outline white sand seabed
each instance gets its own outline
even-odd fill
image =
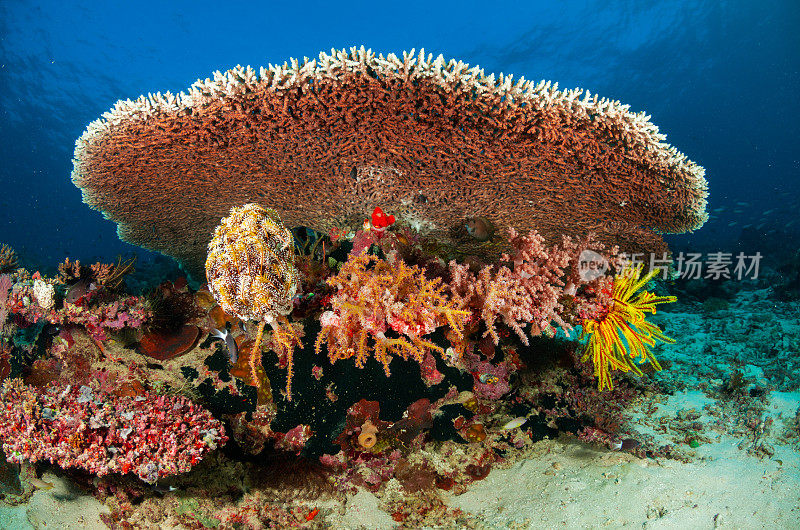
[[[465,494],[449,499],[449,505],[477,515],[489,527],[506,527],[512,521],[524,527],[540,528],[544,527],[591,528],[599,527],[696,528],[800,528],[800,455],[795,449],[774,443],[775,453],[771,459],[761,459],[747,454],[737,447],[740,440],[727,435],[719,435],[715,441],[696,448],[696,459],[688,464],[673,460],[640,459],[626,453],[611,452],[583,445],[552,442],[553,450],[547,458],[527,460],[507,470],[495,470],[483,481],[476,483]],[[655,416],[673,416],[679,409],[694,408],[698,410],[712,401],[700,392],[690,391],[672,396],[659,406]],[[774,417],[787,418],[794,416],[800,402],[800,394],[774,392],[766,413]]]
[[[740,440],[721,434],[715,441],[698,447],[694,461],[687,463],[663,459],[640,459],[628,453],[608,451],[583,444],[558,441],[542,441],[550,446],[546,457],[523,461],[507,469],[494,469],[485,480],[474,483],[462,496],[444,495],[447,505],[477,516],[481,528],[674,528],[687,529],[734,528],[800,528],[800,456],[795,449],[774,443],[775,453],[771,459],[759,459],[738,448]],[[675,411],[687,408],[700,408],[711,401],[700,392],[693,391],[672,396],[660,405],[656,415],[674,415]],[[376,510],[378,503],[365,501],[364,496],[373,494],[362,491],[348,502],[347,512],[357,509],[359,513],[339,521],[362,521],[351,528],[363,527],[364,520],[384,523],[374,527],[389,528],[393,526],[387,519],[388,514],[374,514],[366,520],[364,510],[368,506]],[[793,416],[800,401],[800,394],[775,392],[767,412],[785,418]],[[444,520],[440,528],[449,528]]]
[[[551,527],[580,528],[610,527],[685,528],[800,528],[800,480],[798,468],[784,461],[784,466],[751,458],[744,460],[735,445],[722,442],[709,451],[715,453],[715,460],[685,464],[675,461],[658,462],[638,459],[627,454],[602,452],[579,445],[562,446],[562,451],[555,451],[546,460],[528,460],[508,470],[498,470],[464,494],[450,500],[449,505],[477,515],[490,528],[506,527],[513,521],[524,527],[541,528]]]
[[[51,529],[65,530],[102,529],[107,528],[100,518],[100,514],[109,512],[108,508],[95,498],[76,489],[69,480],[48,472],[41,477],[42,481],[53,484],[52,489],[42,489],[35,491],[29,502],[12,508],[0,506],[0,530]]]

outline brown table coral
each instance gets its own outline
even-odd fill
[[[579,236],[595,231],[600,239],[629,249],[664,250],[661,232],[685,232],[704,223],[707,188],[703,169],[669,145],[644,113],[631,113],[628,106],[578,89],[560,91],[555,84],[485,74],[479,67],[426,54],[377,55],[361,47],[258,70],[241,66],[194,84],[185,94],[157,94],[119,102],[86,130],[76,143],[72,180],[83,192],[84,201],[118,224],[120,238],[178,258],[200,275],[213,226],[233,207],[253,201],[276,210],[288,226],[306,226],[320,231],[357,226],[378,206],[443,243],[472,246],[476,252],[499,246],[499,241],[462,237],[477,222],[498,228],[536,229],[552,242],[564,232]]]

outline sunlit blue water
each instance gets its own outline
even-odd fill
[[[800,130],[800,38],[796,29],[800,20],[800,6],[795,2],[665,2],[655,6],[639,2],[458,2],[353,2],[334,7],[327,3],[254,3],[156,2],[118,3],[9,1],[0,4],[0,237],[31,263],[51,263],[67,254],[86,259],[137,250],[117,240],[114,225],[81,204],[80,193],[69,180],[74,139],[119,98],[134,98],[143,93],[185,90],[194,80],[238,64],[267,65],[328,50],[362,44],[385,53],[416,48],[481,65],[488,71],[556,81],[563,87],[580,86],[648,112],[673,145],[706,168],[711,194],[709,210],[724,208],[696,235],[671,240],[680,245],[734,245],[744,225],[751,225],[759,237],[770,237],[795,214],[800,186],[800,165],[797,140]]]

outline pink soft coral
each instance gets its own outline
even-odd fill
[[[511,264],[513,269],[506,265],[492,265],[482,268],[476,276],[467,266],[451,261],[449,265],[451,277],[450,288],[454,298],[470,309],[483,320],[487,328],[484,336],[491,336],[496,345],[500,342],[496,327],[498,320],[513,330],[524,344],[529,344],[523,326],[531,324],[531,335],[555,334],[556,326],[568,333],[571,329],[562,300],[575,296],[580,279],[577,266],[580,252],[585,249],[602,250],[602,246],[590,238],[577,241],[564,237],[560,245],[547,246],[543,237],[533,230],[524,236],[510,228],[508,234],[513,253],[503,255],[500,261]],[[591,311],[591,304],[580,299],[574,302],[585,311]],[[602,278],[593,282],[602,282]]]

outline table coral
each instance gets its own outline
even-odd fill
[[[474,221],[483,219],[501,231],[509,226],[540,231],[553,244],[566,232],[583,235],[594,231],[602,241],[624,244],[626,251],[664,251],[661,233],[697,229],[707,220],[704,170],[670,145],[644,112],[632,112],[628,105],[577,89],[559,91],[557,83],[510,79],[455,60],[424,53],[377,54],[363,47],[339,50],[266,68],[237,67],[198,81],[182,94],[154,94],[120,102],[89,126],[75,144],[73,179],[85,202],[118,224],[122,239],[172,255],[199,274],[205,246],[217,220],[232,207],[257,197],[277,211],[289,227],[304,226],[325,233],[334,228],[354,229],[378,205],[423,233],[457,246],[471,245],[470,253],[483,254],[497,246]],[[450,231],[466,226],[474,235],[472,243],[452,240]]]

